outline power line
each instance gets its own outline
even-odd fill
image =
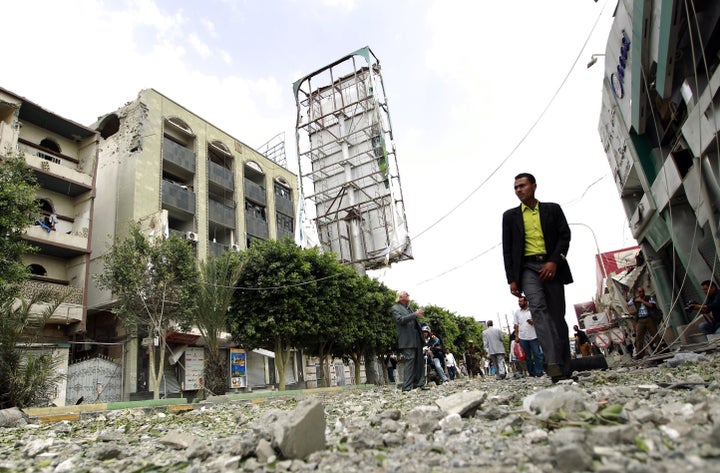
[[[530,135],[540,122],[550,108],[561,91],[564,87],[584,51],[598,24],[607,3],[604,3],[602,8],[585,41],[579,51],[574,61],[555,92],[539,115],[519,141],[510,152],[483,181],[455,206],[437,220],[414,236],[413,239],[416,239],[434,227],[454,212],[467,201],[489,181],[509,160]]]

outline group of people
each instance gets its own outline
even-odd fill
[[[564,285],[574,282],[567,259],[571,235],[569,225],[560,204],[540,201],[535,196],[537,185],[535,177],[527,172],[515,175],[514,190],[521,204],[504,212],[502,220],[502,243],[505,274],[511,295],[518,298],[519,310],[515,311],[513,339],[521,346],[529,376],[549,375],[553,383],[572,376],[569,330],[565,318],[566,303]],[[426,385],[423,347],[427,344],[417,317],[423,316],[422,310],[413,312],[408,306],[410,296],[403,290],[392,310],[398,333],[398,346],[406,360],[403,391]],[[649,351],[646,337],[651,338],[650,347],[658,343],[658,328],[652,316],[656,310],[656,302],[639,288],[629,304],[637,308],[636,327],[636,353],[640,358]],[[707,297],[703,304],[691,304],[692,308],[706,315],[706,321],[699,326],[705,333],[720,333],[720,295],[714,282],[709,280],[700,284]],[[489,321],[483,335],[484,348],[496,370],[496,377],[503,380],[507,375],[503,334]],[[470,376],[482,373],[480,350],[470,340],[468,351],[465,355],[465,364]],[[576,343],[584,356],[589,353],[590,343],[585,333],[575,326]],[[439,358],[435,357],[433,352],[433,364],[443,366]]]

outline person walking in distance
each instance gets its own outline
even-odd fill
[[[569,331],[565,318],[565,298],[564,285],[573,281],[570,269],[566,260],[571,234],[569,226],[560,205],[549,202],[539,202],[535,195],[537,186],[535,177],[527,172],[515,176],[514,189],[521,204],[504,212],[502,222],[502,237],[505,272],[511,293],[518,298],[524,294],[528,301],[538,339],[542,348],[546,363],[546,372],[553,382],[571,377],[572,373],[570,350]]]
[[[530,376],[539,377],[543,376],[543,368],[544,360],[542,351],[537,336],[532,315],[530,311],[527,299],[522,295],[518,300],[519,309],[514,312],[514,330],[518,341],[525,352],[527,369]]]
[[[398,347],[405,361],[402,391],[407,392],[414,388],[427,389],[425,373],[425,360],[423,352],[424,341],[418,317],[425,315],[422,309],[414,311],[409,307],[410,295],[405,291],[399,291],[397,295],[397,302],[392,306],[391,313],[397,329]]]
[[[493,326],[493,321],[489,320],[487,323],[488,328],[483,331],[483,342],[486,351],[495,368],[496,379],[500,380],[505,379],[507,373],[507,369],[505,361],[505,349],[503,335],[501,331]]]

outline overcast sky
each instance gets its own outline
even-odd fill
[[[567,287],[567,322],[574,324],[573,304],[591,300],[595,293],[595,256],[598,246],[602,253],[634,245],[597,131],[604,69],[603,57],[591,68],[585,67],[593,54],[604,53],[616,2],[609,0],[504,1],[352,0],[203,0],[116,0],[26,0],[3,4],[3,70],[0,85],[54,112],[85,125],[135,99],[141,89],[152,87],[250,146],[258,147],[280,132],[286,132],[289,167],[296,171],[294,132],[295,109],[292,82],[366,45],[381,60],[415,260],[370,273],[395,290],[406,289],[417,303],[437,305],[479,320],[511,318],[517,304],[505,281],[500,244],[502,211],[519,204],[513,192],[513,177],[520,172],[531,172],[538,178],[537,198],[562,204],[574,235],[568,256],[576,282]]]

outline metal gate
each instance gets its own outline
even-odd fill
[[[68,368],[66,396],[67,404],[83,403],[88,404],[118,402],[122,400],[122,365],[104,357],[96,357],[71,364]]]

